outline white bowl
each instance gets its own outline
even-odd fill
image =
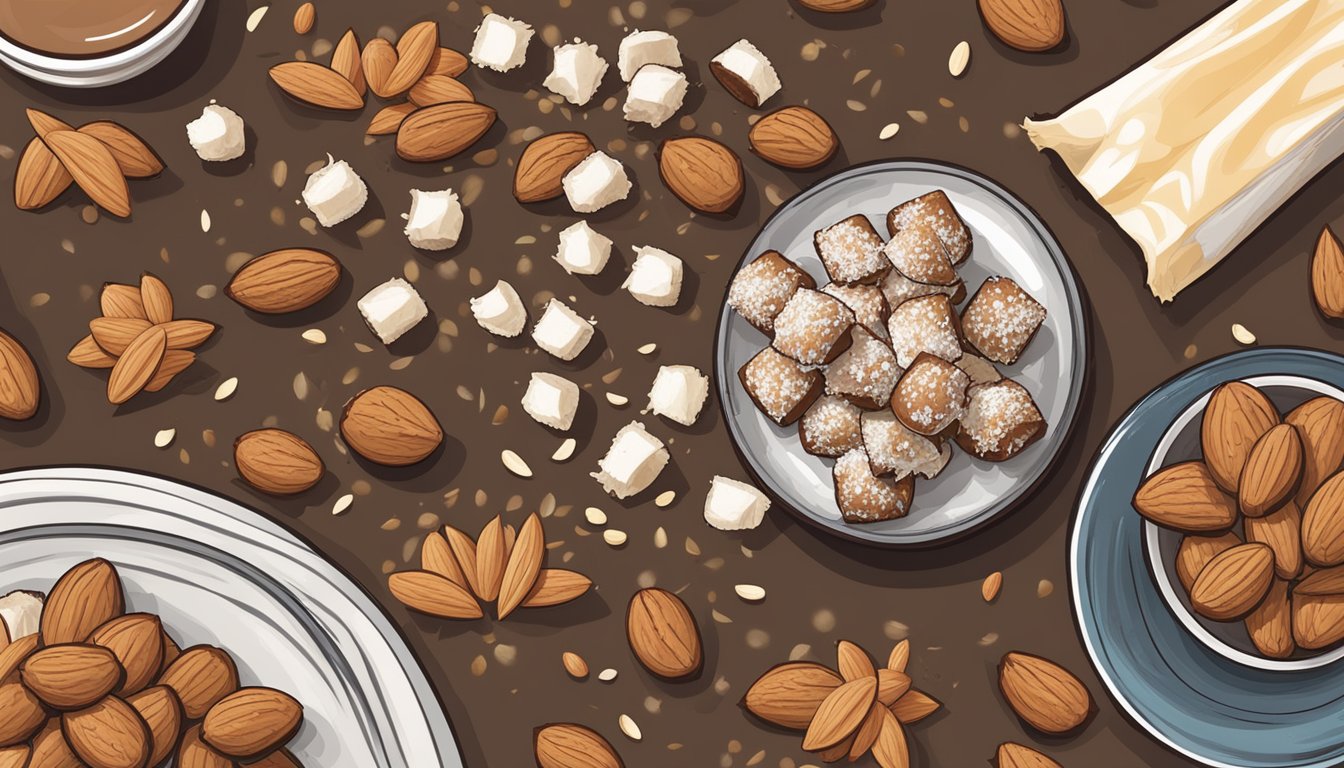
[[[147,38],[128,48],[102,56],[83,58],[54,57],[41,54],[18,45],[0,36],[0,62],[23,75],[44,83],[66,87],[91,88],[115,84],[136,77],[159,63],[180,45],[196,22],[205,4],[205,0],[186,0],[169,21]]]
[[[1281,660],[1264,657],[1254,648],[1243,622],[1214,622],[1195,613],[1175,571],[1176,556],[1183,534],[1145,520],[1143,531],[1149,568],[1158,589],[1173,613],[1186,629],[1203,644],[1223,657],[1242,665],[1270,671],[1298,671],[1319,668],[1344,658],[1344,644],[1313,655],[1300,652],[1292,658]],[[1211,395],[1210,390],[1188,406],[1171,425],[1158,443],[1147,467],[1148,477],[1166,465],[1199,458],[1201,417]],[[1344,391],[1317,380],[1296,375],[1270,375],[1241,379],[1261,390],[1282,414],[1309,399],[1324,395],[1344,400]]]

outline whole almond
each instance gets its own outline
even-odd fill
[[[1242,513],[1251,518],[1258,517],[1273,511],[1294,495],[1301,478],[1303,462],[1303,445],[1296,428],[1290,424],[1279,424],[1267,431],[1256,443],[1249,454],[1238,483],[1238,501]]]
[[[396,50],[388,40],[376,36],[366,44],[361,55],[361,63],[368,88],[381,98],[389,98],[395,94],[385,90],[389,78],[396,65],[398,56]]]
[[[705,213],[724,213],[741,201],[744,190],[743,173],[740,160],[734,152],[722,143],[703,137],[687,137],[665,140],[661,146],[658,158],[660,176],[670,191],[687,206]]]
[[[434,53],[426,70],[426,74],[443,75],[456,78],[466,71],[469,64],[467,57],[455,50],[443,47],[439,47]]]
[[[443,530],[446,541],[461,578],[449,578],[465,588],[473,595],[481,594],[480,580],[477,571],[476,543],[470,536],[455,528],[445,525]]]
[[[1045,51],[1056,47],[1062,42],[1065,30],[1064,10],[1060,0],[979,0],[979,9],[986,25],[995,36],[1004,43],[1016,49],[1030,52]]]
[[[1328,478],[1312,496],[1303,515],[1302,528],[1302,542],[1305,555],[1312,564],[1323,567],[1344,564],[1344,472],[1339,472]]]
[[[1296,427],[1303,444],[1303,462],[1302,479],[1295,498],[1300,508],[1304,508],[1323,480],[1332,475],[1344,464],[1344,403],[1330,397],[1318,397],[1303,403],[1285,416],[1284,421]]]
[[[52,132],[62,130],[71,131],[75,130],[73,126],[49,114],[37,109],[29,108],[24,111],[27,118],[37,136],[44,139]]]
[[[389,590],[395,598],[409,609],[432,616],[449,619],[477,619],[484,616],[475,598],[466,589],[439,575],[425,571],[406,571],[393,573],[389,577]]]
[[[833,129],[819,114],[809,108],[800,106],[786,106],[762,117],[749,131],[749,146],[753,152],[767,161],[788,169],[804,170],[817,167],[829,161],[838,151],[839,141]]]
[[[28,745],[21,744],[0,748],[0,768],[29,768],[32,751]]]
[[[256,760],[276,750],[295,735],[303,719],[303,709],[297,700],[282,691],[263,687],[246,687],[238,690],[219,701],[206,713],[202,725],[201,738],[218,752],[245,762]]]
[[[915,690],[910,690],[890,706],[891,710],[902,724],[913,724],[938,711],[942,707],[939,702],[921,691]]]
[[[876,698],[877,685],[874,677],[856,679],[842,684],[829,693],[819,706],[805,733],[802,748],[808,751],[825,750],[840,743],[855,732],[863,722]]]
[[[129,345],[146,330],[152,326],[147,319],[123,317],[99,317],[90,321],[89,326],[92,337],[105,352],[115,357],[121,356]]]
[[[538,768],[624,768],[624,763],[608,741],[591,729],[580,725],[568,723],[556,723],[539,727],[534,730],[534,754]]]
[[[879,766],[883,768],[909,768],[910,762],[908,744],[901,721],[891,711],[885,711],[877,739],[872,748],[873,755]]]
[[[1289,501],[1276,511],[1261,517],[1249,517],[1244,520],[1244,527],[1247,541],[1263,543],[1270,547],[1274,554],[1275,573],[1279,578],[1291,580],[1297,577],[1303,567],[1303,555],[1301,543],[1301,515],[1295,502]]]
[[[155,375],[167,349],[167,335],[162,327],[156,326],[145,330],[129,344],[112,369],[108,379],[107,397],[111,404],[120,405],[141,391]]]
[[[250,260],[235,272],[225,290],[226,295],[248,309],[265,314],[279,314],[293,312],[308,308],[329,295],[339,282],[342,274],[342,267],[331,254],[319,250],[303,248],[290,248],[270,252]]]
[[[31,761],[25,768],[82,768],[82,762],[70,747],[61,730],[61,718],[51,718],[33,738]]]
[[[115,655],[106,648],[87,644],[71,643],[46,646],[30,655],[20,667],[20,678],[24,685],[49,707],[59,710],[74,710],[86,708],[120,687],[125,678],[125,673]]]
[[[1041,657],[1019,652],[1010,652],[1003,657],[999,666],[999,687],[1006,701],[1017,715],[1030,726],[1046,734],[1062,734],[1074,730],[1084,723],[1094,710],[1093,701],[1087,689],[1079,679],[1061,666]]]
[[[389,386],[377,386],[359,393],[346,404],[340,423],[341,434],[348,446],[365,459],[386,466],[407,466],[424,460],[442,444],[443,432],[432,412],[417,398],[404,390]]]
[[[567,673],[572,677],[580,680],[586,678],[589,673],[589,667],[585,660],[577,654],[572,652],[567,651],[562,654],[562,664]]]
[[[197,724],[186,729],[176,749],[174,764],[177,768],[235,768],[236,762],[218,752],[204,742],[201,736],[201,726]]]
[[[513,195],[519,203],[532,203],[556,198],[563,194],[562,178],[585,158],[597,150],[585,134],[577,132],[560,132],[541,136],[530,143],[519,157],[513,184]]]
[[[901,672],[905,672],[908,665],[910,654],[910,643],[908,638],[896,643],[889,654],[886,666],[888,669]]]
[[[269,71],[269,76],[286,94],[299,101],[313,106],[338,110],[358,110],[364,107],[364,97],[345,76],[321,64],[305,61],[292,61],[274,65]]]
[[[536,608],[553,606],[571,601],[585,594],[592,586],[591,580],[582,574],[564,569],[543,569],[539,573],[535,583],[521,605],[525,608]]]
[[[163,659],[163,634],[161,622],[156,615],[145,613],[132,613],[114,619],[101,626],[90,635],[89,642],[107,649],[113,654],[125,672],[124,682],[113,692],[124,697],[137,692],[150,685],[158,675]]]
[[[417,109],[416,105],[409,102],[391,105],[383,108],[375,114],[366,130],[367,135],[375,136],[395,134],[406,117]]]
[[[397,131],[396,152],[402,159],[414,162],[438,162],[452,157],[469,148],[489,130],[496,120],[496,111],[487,105],[471,102],[452,102],[418,109],[403,120]]]
[[[15,206],[22,210],[36,210],[48,205],[72,185],[73,177],[56,156],[39,138],[33,138],[26,146],[17,165],[14,186]]]
[[[1196,460],[1165,467],[1146,479],[1137,491],[1132,502],[1135,509],[1147,519],[1162,526],[1188,532],[1207,532],[1225,530],[1235,522],[1237,514],[1235,501],[1220,489],[1205,464]]]
[[[1278,413],[1262,392],[1238,380],[1221,385],[1213,391],[1204,412],[1201,428],[1201,442],[1204,459],[1212,476],[1219,486],[1231,493],[1236,493],[1242,470],[1255,443],[1271,428],[1280,422]]]
[[[161,675],[158,684],[168,686],[178,697],[188,720],[199,720],[218,701],[238,689],[239,683],[237,668],[231,656],[221,648],[205,645],[198,645],[184,650]]]
[[[144,387],[144,391],[153,393],[162,390],[171,380],[194,362],[196,357],[195,353],[183,350],[169,349],[165,352],[164,358],[154,376]]]
[[[252,763],[247,764],[247,768],[303,768],[296,757],[287,749],[282,748],[262,759]]]
[[[147,765],[151,750],[151,736],[148,727],[137,711],[124,701],[113,696],[108,696],[92,706],[63,715],[62,731],[72,751],[91,768],[141,768]]]
[[[1293,588],[1294,595],[1314,595],[1319,596],[1344,595],[1344,565],[1330,568],[1325,568],[1314,571],[1296,584]]]
[[[111,121],[95,121],[79,127],[77,132],[94,137],[103,143],[111,153],[123,175],[128,178],[135,179],[151,178],[160,174],[165,166],[161,159],[143,139],[126,127]]]
[[[181,704],[173,690],[166,686],[160,685],[145,689],[125,699],[137,712],[145,722],[150,732],[151,750],[148,766],[158,766],[171,754],[183,727]]]
[[[503,524],[500,517],[496,516],[487,523],[478,536],[476,544],[476,568],[478,580],[478,588],[477,596],[482,600],[489,602],[497,599],[505,567],[506,549]]]
[[[1261,653],[1270,658],[1281,659],[1289,658],[1295,650],[1292,629],[1292,617],[1288,581],[1276,578],[1263,601],[1245,619],[1246,628],[1254,645]]]
[[[656,676],[668,680],[684,679],[699,674],[703,663],[703,655],[698,626],[691,612],[681,599],[669,591],[657,588],[641,589],[633,595],[627,608],[626,627],[627,640],[636,657],[647,670]]]
[[[471,102],[475,100],[475,96],[469,87],[454,78],[444,75],[426,74],[409,89],[408,97],[410,102],[419,107],[431,106],[437,104],[461,101]]]
[[[303,35],[308,34],[312,29],[315,23],[316,14],[313,2],[303,2],[296,10],[292,22],[294,31],[298,34]]]
[[[324,474],[324,465],[317,453],[306,441],[284,430],[269,428],[248,432],[238,437],[234,445],[235,465],[240,476],[251,486],[265,493],[276,495],[290,495],[304,492],[317,484]]]
[[[1317,595],[1299,594],[1293,591],[1292,603],[1293,638],[1297,645],[1309,651],[1328,647],[1344,639],[1344,595]]]
[[[347,29],[334,48],[330,64],[331,69],[349,81],[362,100],[366,92],[367,86],[363,72],[360,43],[356,34],[353,29]]]
[[[876,0],[799,0],[799,4],[810,10],[826,13],[838,13],[851,12],[865,9],[873,5]]]
[[[163,662],[160,672],[160,676],[181,656],[182,650],[170,635],[165,630],[162,637],[164,650],[163,655]]]
[[[501,581],[497,609],[498,618],[502,620],[523,603],[536,582],[544,561],[545,553],[545,539],[541,518],[534,512],[524,522],[510,551]]]
[[[876,675],[878,682],[878,701],[888,708],[910,691],[912,683],[911,679],[906,673],[884,668],[876,671]]]
[[[1268,546],[1258,543],[1248,543],[1228,549],[1211,560],[1199,574],[1190,592],[1191,607],[1201,615],[1216,621],[1230,621],[1244,617],[1254,609],[1267,593],[1274,579],[1274,553]]]
[[[113,283],[105,283],[100,294],[100,310],[105,318],[122,318],[148,321],[148,319],[141,296],[141,289],[137,286]]]
[[[1322,230],[1317,242],[1311,265],[1311,286],[1316,305],[1321,312],[1328,317],[1336,319],[1344,318],[1344,247],[1327,225]]]
[[[851,761],[857,761],[871,749],[877,740],[885,719],[891,717],[889,710],[876,699],[870,706],[868,713],[852,737],[847,751],[847,755]]]
[[[847,640],[840,640],[837,644],[837,669],[844,681],[848,682],[858,678],[876,676],[876,671],[871,658],[859,645]]]
[[[0,681],[6,680],[17,671],[24,660],[39,648],[41,640],[40,633],[35,633],[14,640],[0,651]]]
[[[43,725],[47,718],[47,714],[42,704],[34,694],[15,678],[11,678],[6,682],[0,682],[0,713],[4,713],[4,717],[0,717],[0,747],[12,746],[28,739]]]
[[[1063,768],[1058,762],[1035,750],[1017,743],[1008,742],[999,745],[995,758],[995,768]]]
[[[823,701],[844,682],[839,675],[821,664],[800,661],[780,664],[766,671],[749,688],[741,703],[749,712],[770,723],[781,727],[802,730],[807,728]]]
[[[84,337],[71,348],[67,355],[67,360],[80,367],[94,369],[110,369],[116,364],[116,357],[109,355],[99,346],[91,334]]]
[[[40,386],[36,366],[25,348],[13,337],[0,329],[0,418],[15,420],[25,420],[35,415],[39,407],[41,399]]]
[[[47,134],[43,140],[71,175],[74,181],[90,198],[97,205],[113,216],[126,219],[131,213],[131,204],[126,179],[110,150],[99,139],[75,131],[57,130]]]
[[[387,78],[379,95],[385,97],[393,96],[409,90],[425,73],[434,55],[438,50],[438,27],[434,21],[425,21],[414,25],[402,34],[396,45],[397,61]]]
[[[40,621],[40,633],[43,643],[49,645],[84,642],[99,627],[124,613],[124,597],[119,577],[113,565],[100,557],[77,564],[59,578],[45,601]]]
[[[153,324],[164,324],[170,322],[173,318],[173,299],[169,288],[161,279],[149,272],[142,274],[139,287],[141,295],[142,304],[147,320]]]
[[[421,552],[421,568],[432,573],[442,576],[464,588],[468,586],[466,578],[462,568],[443,534],[435,531],[427,535],[422,543]]]
[[[210,338],[216,329],[215,325],[207,321],[192,319],[175,319],[156,326],[165,331],[167,350],[184,350],[198,347]]]

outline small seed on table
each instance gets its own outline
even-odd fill
[[[1001,572],[995,571],[985,578],[981,586],[981,590],[982,596],[985,602],[992,602],[997,596],[1002,586],[1003,576]]]

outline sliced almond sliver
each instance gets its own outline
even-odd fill
[[[112,369],[108,383],[107,395],[110,402],[117,405],[124,403],[144,388],[154,376],[163,360],[167,344],[167,336],[161,327],[152,327],[147,329],[128,345]]]
[[[545,539],[541,518],[533,512],[525,521],[511,550],[502,579],[497,606],[498,619],[503,620],[527,598],[537,580],[542,568],[545,552]]]
[[[496,516],[481,530],[476,543],[476,566],[479,590],[477,594],[483,601],[494,601],[498,596],[505,565],[505,541],[503,527],[500,517]]]
[[[132,212],[127,182],[110,150],[98,139],[75,131],[57,130],[45,134],[43,140],[71,175],[74,181],[90,198],[94,203],[113,216],[128,218]]]
[[[367,89],[362,66],[360,44],[358,38],[352,29],[348,29],[338,42],[333,52],[329,67],[349,81],[359,95],[363,97]]]
[[[170,290],[162,280],[153,274],[146,272],[141,276],[140,287],[141,302],[147,319],[154,324],[165,324],[173,320],[173,300]]]

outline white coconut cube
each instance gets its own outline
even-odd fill
[[[565,431],[571,428],[578,407],[580,391],[577,384],[556,374],[535,371],[531,376],[528,387],[522,400],[523,409],[536,421],[554,429]]]
[[[491,12],[483,18],[481,24],[477,27],[470,58],[477,66],[501,72],[505,72],[520,66],[525,62],[527,46],[534,33],[531,26],[523,22]]]
[[[630,82],[641,67],[650,64],[655,64],[670,67],[681,67],[682,62],[677,39],[664,31],[641,31],[637,30],[624,38],[620,44],[618,54],[618,69],[621,79],[625,82]]]
[[[770,499],[757,488],[749,484],[722,476],[714,476],[705,502],[704,516],[707,523],[718,530],[741,530],[757,528],[762,522],[765,513],[770,507]]]
[[[245,124],[241,117],[234,111],[224,106],[212,104],[204,107],[201,116],[188,123],[186,127],[189,142],[201,160],[216,162],[233,160],[241,156],[245,150]]]
[[[656,307],[667,307],[675,305],[679,299],[683,278],[683,262],[677,257],[656,247],[640,246],[634,248],[636,259],[622,287],[643,304]]]
[[[505,337],[515,337],[521,333],[527,322],[526,308],[515,289],[507,281],[500,280],[490,291],[479,297],[475,297],[470,300],[470,308],[478,324],[487,331]]]
[[[594,230],[586,221],[580,221],[560,231],[558,248],[554,258],[570,274],[595,275],[603,271],[610,257],[613,241]]]
[[[589,155],[563,177],[562,184],[567,199],[573,210],[580,213],[591,213],[626,198],[632,187],[625,168],[621,162],[601,151],[597,151]]]
[[[744,84],[755,97],[754,107],[759,107],[781,89],[781,82],[771,62],[762,52],[745,38],[737,42],[713,58],[712,63],[721,67]]]
[[[540,319],[532,331],[532,338],[541,349],[562,360],[569,361],[580,355],[594,335],[593,324],[557,299],[552,299],[547,305]]]
[[[599,471],[592,474],[609,494],[622,499],[638,494],[650,486],[669,462],[669,452],[660,440],[647,432],[642,423],[632,422],[618,431],[604,457],[599,462]]]
[[[404,232],[413,246],[424,250],[437,251],[445,250],[455,245],[459,239],[464,221],[464,212],[457,194],[450,189],[438,191],[425,191],[412,189],[411,193],[412,203]]]
[[[335,162],[328,154],[328,164],[314,172],[309,178],[302,193],[302,199],[323,227],[330,227],[348,219],[360,211],[367,201],[368,195],[367,187],[362,179],[346,161]]]
[[[545,87],[576,105],[586,105],[594,96],[609,67],[608,63],[600,56],[597,45],[576,41],[554,48],[554,58],[552,70],[543,83]]]
[[[659,127],[681,109],[688,87],[688,82],[684,73],[656,64],[650,64],[641,68],[630,82],[623,110],[625,118],[629,121],[646,123],[655,128]]]
[[[357,306],[368,325],[384,344],[391,344],[424,319],[428,314],[428,307],[412,285],[402,278],[392,278],[369,291],[358,301]]]
[[[648,410],[685,426],[694,425],[708,396],[709,379],[694,366],[684,365],[660,366],[648,396]]]

